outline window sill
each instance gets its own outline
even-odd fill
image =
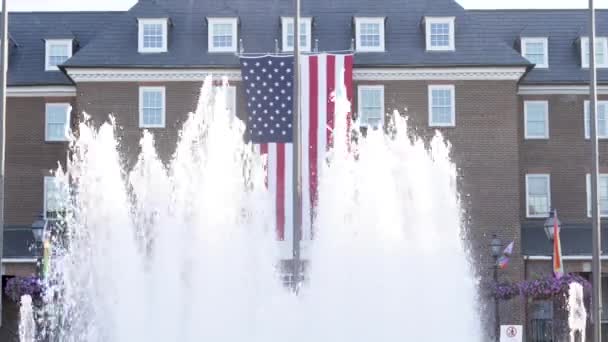
[[[544,137],[533,137],[527,136],[523,138],[525,139],[524,140],[538,141],[542,141],[543,140],[548,141],[550,138],[548,136]]]
[[[526,215],[526,218],[531,219],[545,219],[549,217],[549,214],[545,214],[547,215]]]

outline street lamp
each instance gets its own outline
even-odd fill
[[[32,224],[31,227],[34,239],[38,248],[38,253],[37,257],[38,259],[39,275],[41,275],[42,266],[41,264],[42,260],[43,248],[43,242],[44,236],[46,232],[48,222],[44,215],[40,214],[37,218]]]
[[[498,284],[498,260],[502,253],[502,241],[495,235],[493,235],[490,245],[492,255],[494,259],[493,271],[494,285]],[[495,314],[494,312],[495,322],[495,340],[498,342],[500,338],[500,330],[499,307],[499,300],[497,296],[494,296],[494,306]]]
[[[558,220],[557,221],[558,230],[561,229],[561,223],[558,218],[555,217],[556,210],[554,209],[550,212],[550,216],[546,219],[544,224],[544,228],[547,238],[551,241],[553,241],[554,237],[554,232],[555,220]]]

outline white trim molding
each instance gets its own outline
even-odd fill
[[[358,68],[354,69],[354,79],[358,81],[364,80],[375,81],[375,80],[386,81],[417,80],[519,80],[524,74],[526,70],[524,67],[488,68],[481,67],[479,68]]]
[[[2,264],[14,263],[15,264],[26,264],[33,263],[33,264],[37,263],[38,260],[35,258],[2,258]]]
[[[159,69],[147,68],[143,69],[129,68],[85,68],[67,67],[66,72],[76,83],[85,82],[158,82],[185,81],[202,81],[208,76],[221,77],[227,77],[229,81],[241,81],[241,73],[239,69]],[[355,68],[353,77],[357,81],[390,81],[413,80],[519,80],[527,70],[523,67],[487,68],[482,67],[476,68],[414,68],[396,67],[394,68]]]
[[[518,87],[518,95],[558,95],[562,94],[575,95],[589,95],[589,86],[583,85],[523,85]],[[598,94],[608,94],[608,86],[598,86]]]
[[[592,260],[592,256],[590,255],[564,255],[561,260],[570,261],[588,261]],[[552,260],[552,256],[540,255],[531,255],[527,256],[523,256],[525,260],[538,261],[550,261]],[[608,260],[608,256],[602,254],[601,259],[602,260]]]
[[[109,69],[105,68],[101,69],[87,68],[66,68],[67,73],[76,83],[83,82],[156,82],[185,81],[197,81],[202,82],[208,76],[213,76],[219,79],[227,77],[229,81],[241,81],[241,75],[240,70],[236,69]]]
[[[7,88],[7,97],[76,97],[76,87],[72,86],[12,86]]]

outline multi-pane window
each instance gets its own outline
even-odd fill
[[[526,213],[527,217],[547,217],[549,213],[551,204],[550,193],[550,176],[547,174],[526,174]]]
[[[355,18],[356,26],[356,45],[357,51],[384,51],[385,42],[384,31],[384,18]]]
[[[532,63],[538,68],[548,68],[548,38],[521,38],[522,50],[522,55]]]
[[[73,43],[71,39],[61,39],[57,40],[46,40],[45,46],[46,54],[45,71],[59,70],[57,66],[60,65],[69,59],[72,55],[72,47]]]
[[[209,49],[210,52],[237,52],[237,18],[208,18],[209,28],[209,35],[208,39]]]
[[[139,52],[147,53],[148,52],[167,52],[167,19],[139,19],[139,41],[138,48]]]
[[[47,103],[45,107],[45,141],[67,141],[69,137],[70,121],[70,115],[71,107],[69,103]]]
[[[384,87],[380,85],[375,85],[363,86],[364,85],[358,87],[358,103],[359,123],[361,127],[367,127],[375,129],[382,127],[384,119]]]
[[[608,101],[598,101],[597,104],[597,113],[596,111],[597,124],[596,126],[597,130],[598,138],[608,138]],[[585,100],[584,109],[584,118],[585,138],[590,140],[590,115],[589,110],[590,102]]]
[[[165,87],[140,87],[139,102],[140,120],[140,127],[144,128],[165,127]]]
[[[44,215],[46,219],[52,220],[61,218],[65,212],[67,197],[67,191],[63,185],[58,181],[56,177],[46,176],[44,179],[44,199],[43,197],[44,205]]]
[[[453,85],[430,85],[429,88],[429,126],[455,126],[455,91]]]
[[[608,174],[600,174],[599,177],[598,187],[599,203],[600,216],[604,217],[608,217]],[[587,204],[587,213],[590,218],[591,215],[591,178],[590,174],[586,174]]]
[[[438,50],[436,51],[454,50],[454,17],[425,17],[426,29],[426,42],[427,50]]]
[[[524,101],[525,139],[547,139],[549,136],[548,109],[548,101]]]
[[[294,47],[294,22],[293,18],[282,17],[282,21],[283,47],[283,51],[293,51]],[[300,40],[300,47],[302,51],[311,51],[311,18],[300,18],[300,28],[299,32]]]
[[[605,37],[596,37],[596,45],[595,54],[596,58],[595,62],[597,67],[608,67],[608,39]],[[581,60],[583,68],[588,68],[590,59],[589,58],[590,54],[589,47],[589,37],[581,37]]]

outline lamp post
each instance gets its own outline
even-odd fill
[[[498,260],[501,255],[502,251],[502,241],[494,234],[490,244],[490,246],[492,255],[494,260],[493,269],[493,275],[494,283],[498,285]],[[494,296],[494,306],[495,330],[494,328],[495,340],[498,342],[500,338],[500,330],[499,307],[499,300],[497,296]]]
[[[555,220],[557,220],[558,231],[560,228],[561,230],[561,223],[558,218],[555,217],[556,210],[554,208],[550,213],[549,217],[545,220],[544,227],[545,232],[547,237],[549,241],[553,242],[554,238],[554,232]]]
[[[31,227],[34,239],[38,248],[37,262],[38,266],[38,275],[42,278],[43,274],[42,273],[42,255],[44,247],[43,245],[44,237],[45,233],[46,233],[48,221],[41,213],[37,218],[32,224]]]

